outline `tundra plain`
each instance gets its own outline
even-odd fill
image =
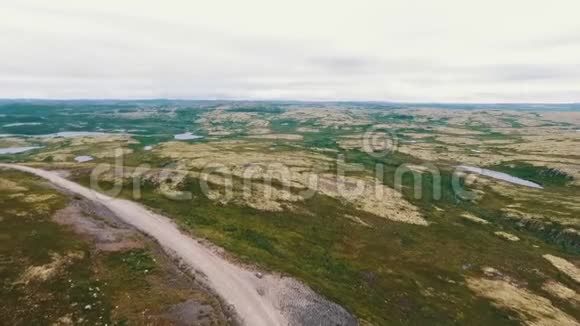
[[[0,162],[53,171],[83,186],[140,204],[171,219],[182,232],[219,252],[229,262],[264,275],[288,277],[348,311],[362,325],[422,324],[577,325],[580,315],[578,304],[580,248],[580,107],[561,105],[542,107],[523,105],[427,105],[376,103],[225,102],[203,101],[0,101],[0,148],[31,148],[23,152],[0,154]],[[0,169],[0,228],[2,288],[0,314],[15,324],[45,323],[66,324],[186,324],[194,318],[200,326],[237,323],[235,307],[165,253],[158,243],[115,218],[114,214],[31,175]],[[461,165],[477,166],[538,184],[540,188],[527,187],[456,168]],[[74,159],[89,155],[93,160],[80,163]],[[315,324],[321,320],[306,319],[301,322]],[[309,316],[324,313],[314,310]]]

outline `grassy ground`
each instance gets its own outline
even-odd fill
[[[264,212],[245,207],[218,204],[207,199],[201,192],[196,179],[191,179],[183,188],[195,193],[193,201],[173,201],[160,196],[151,186],[144,185],[142,203],[176,219],[178,223],[198,237],[204,237],[223,247],[244,261],[259,264],[269,269],[285,272],[304,281],[316,290],[351,310],[360,318],[378,325],[395,323],[418,324],[432,323],[437,324],[511,324],[506,312],[496,309],[487,302],[474,296],[463,283],[464,276],[480,274],[480,267],[493,266],[529,283],[534,289],[539,289],[544,279],[561,278],[540,255],[548,252],[561,254],[556,247],[544,243],[525,233],[513,231],[524,240],[517,243],[506,242],[493,235],[495,228],[477,225],[459,217],[460,209],[444,202],[440,204],[444,211],[430,214],[431,226],[424,227],[386,221],[353,209],[325,196],[317,196],[306,202],[303,208],[310,213],[290,212]],[[345,214],[357,215],[374,226],[369,228],[349,222]],[[569,312],[578,317],[578,311],[568,306]],[[538,269],[542,271],[542,277],[535,273]],[[130,188],[123,195],[130,197]]]
[[[279,212],[266,212],[232,204],[224,205],[208,199],[201,192],[197,178],[189,178],[181,187],[194,193],[193,201],[174,201],[161,196],[150,182],[142,184],[142,203],[172,218],[195,236],[209,239],[244,261],[299,278],[319,292],[350,310],[363,320],[376,325],[403,324],[499,324],[503,325],[516,324],[511,313],[474,294],[465,284],[465,277],[481,277],[481,267],[490,266],[521,282],[530,291],[549,297],[541,287],[548,280],[556,280],[579,292],[580,288],[551,266],[542,256],[549,253],[575,261],[579,252],[578,238],[561,236],[567,226],[548,220],[525,222],[507,217],[501,208],[517,204],[533,212],[577,216],[577,211],[560,204],[578,195],[578,188],[569,185],[569,176],[522,162],[510,162],[488,167],[545,185],[544,196],[519,198],[517,189],[503,194],[490,187],[480,187],[484,193],[479,201],[461,200],[451,188],[452,168],[457,163],[441,159],[431,162],[442,170],[441,199],[433,199],[433,177],[425,174],[421,183],[422,197],[415,199],[412,175],[404,175],[403,192],[406,199],[418,208],[430,223],[428,227],[391,222],[357,210],[341,201],[318,195],[290,210]],[[319,132],[304,132],[302,142],[271,141],[280,149],[305,148],[327,148],[343,154],[347,163],[360,163],[368,169],[360,174],[371,174],[376,164],[383,164],[385,185],[393,187],[395,171],[404,163],[424,163],[412,154],[394,153],[378,158],[358,150],[342,150],[336,142],[340,137],[363,133],[370,125],[347,125],[323,127],[316,119],[301,122],[290,118],[276,118],[283,106],[275,104],[264,107],[234,107],[234,113],[259,113],[260,119],[270,119],[269,128],[275,133],[295,133],[300,126]],[[133,137],[141,143],[130,145],[136,152],[125,157],[124,165],[131,166],[147,163],[160,168],[173,161],[141,150],[142,146],[170,140],[173,134],[188,131],[203,133],[203,128],[195,122],[210,106],[203,106],[180,110],[171,114],[152,117],[115,118],[108,115],[115,112],[130,113],[136,110],[121,107],[89,108],[78,111],[84,115],[98,112],[93,121],[106,129],[143,129]],[[113,291],[129,291],[126,284],[137,284],[135,291],[140,292],[150,281],[132,281],[133,276],[140,279],[144,270],[160,273],[149,258],[150,253],[140,251],[102,257],[88,254],[82,259],[98,261],[78,267],[86,279],[98,279],[92,273],[104,270],[114,270]],[[394,126],[379,129],[385,131],[395,130],[402,141],[411,141],[413,133],[426,135],[422,140],[444,155],[453,146],[436,140],[437,128],[450,126],[448,122],[456,118],[436,115],[432,118],[393,110],[369,113],[374,122]],[[481,133],[467,138],[479,141],[518,141],[519,135],[497,131],[494,120],[515,129],[525,128],[524,123],[511,116],[499,119],[479,114],[477,121],[457,110],[464,120],[454,122],[453,127]],[[78,119],[61,112],[56,123],[46,125],[41,133],[58,130]],[[3,122],[17,122],[42,113],[39,107],[23,110],[11,109],[10,114],[21,113],[20,119],[4,118]],[[248,128],[245,123],[228,121],[221,124],[226,128],[237,129],[234,139],[244,136]],[[572,303],[551,298],[568,314],[580,319],[580,312]],[[500,230],[517,235],[521,240],[517,242],[506,241],[493,234]],[[466,211],[491,223],[486,226],[461,217]],[[103,318],[112,318],[110,303],[103,303]],[[372,226],[368,227],[349,220],[346,215],[356,216]],[[26,261],[13,273],[13,279],[34,261]],[[161,304],[148,297],[143,297],[144,306]],[[79,182],[87,184],[86,171],[76,176]],[[131,199],[131,186],[126,186],[122,195]],[[26,154],[4,159],[26,161]],[[79,249],[92,254],[83,242],[78,242]],[[37,263],[49,261],[46,252]],[[17,303],[8,303],[7,311],[16,308]],[[465,146],[466,155],[470,155],[471,146]],[[42,243],[32,243],[29,248],[37,248]],[[490,154],[501,151],[490,146]],[[20,226],[8,225],[5,232]],[[459,139],[465,135],[445,134]],[[14,241],[4,247],[19,246]],[[7,207],[21,203],[7,202]],[[96,264],[102,268],[86,268]],[[22,234],[33,232],[26,228]],[[68,232],[66,238],[75,239]],[[74,247],[72,242],[63,247]],[[99,274],[100,281],[107,277]],[[126,311],[129,316],[136,312]]]
[[[97,251],[89,240],[76,234],[70,228],[54,223],[51,217],[56,211],[66,206],[69,200],[42,182],[23,173],[0,171],[0,178],[4,187],[0,193],[0,279],[0,315],[4,325],[33,325],[71,322],[80,325],[113,325],[163,323],[163,316],[172,305],[191,299],[218,307],[218,303],[194,285],[177,271],[168,260],[154,245],[147,242],[144,248],[118,252],[107,252]],[[39,198],[31,203],[30,198]],[[30,273],[35,270],[40,273]]]

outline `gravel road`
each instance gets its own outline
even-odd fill
[[[235,264],[216,253],[216,251],[185,234],[168,218],[155,213],[134,202],[101,194],[64,178],[55,172],[14,164],[0,164],[0,168],[9,168],[33,174],[45,179],[59,187],[106,206],[121,220],[157,240],[164,249],[179,259],[198,275],[202,275],[206,283],[226,302],[233,308],[241,323],[249,326],[298,325],[358,325],[357,320],[341,307],[323,298],[301,283],[291,278],[270,274],[263,274]]]

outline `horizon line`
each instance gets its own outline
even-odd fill
[[[285,102],[312,103],[366,103],[389,104],[422,104],[420,105],[435,104],[462,105],[580,105],[580,101],[568,102],[518,102],[486,101],[482,102],[472,101],[413,101],[379,100],[348,100],[314,99],[310,100],[302,99],[247,99],[217,98],[165,98],[161,97],[143,98],[39,98],[0,98],[0,101],[65,101],[122,101],[126,102],[137,101],[194,101],[217,102]]]

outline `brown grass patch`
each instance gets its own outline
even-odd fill
[[[0,191],[7,192],[21,192],[28,191],[28,188],[25,187],[15,182],[8,179],[2,178],[0,178]]]
[[[505,280],[494,280],[482,278],[475,278],[471,277],[466,279],[468,287],[478,295],[490,299],[497,308],[508,310],[516,314],[523,324],[535,326],[562,325],[578,325],[577,321],[571,316],[556,307],[547,299],[541,296],[535,294],[526,289],[518,287]]]
[[[249,138],[254,138],[272,140],[281,140],[298,141],[303,140],[303,136],[298,134],[262,134],[258,136],[246,136]]]
[[[21,276],[16,283],[19,284],[27,284],[31,282],[38,281],[46,281],[59,273],[76,260],[82,259],[84,257],[84,253],[80,252],[70,252],[63,256],[57,253],[51,253],[51,262],[47,264],[38,266],[31,266],[27,268]]]
[[[556,268],[560,271],[568,276],[575,281],[580,284],[580,269],[570,262],[563,258],[555,256],[548,254],[542,256],[547,260]]]
[[[555,297],[563,300],[568,301],[574,305],[580,303],[580,296],[574,290],[567,287],[561,283],[553,280],[549,280],[543,284],[542,289],[550,294]]]

